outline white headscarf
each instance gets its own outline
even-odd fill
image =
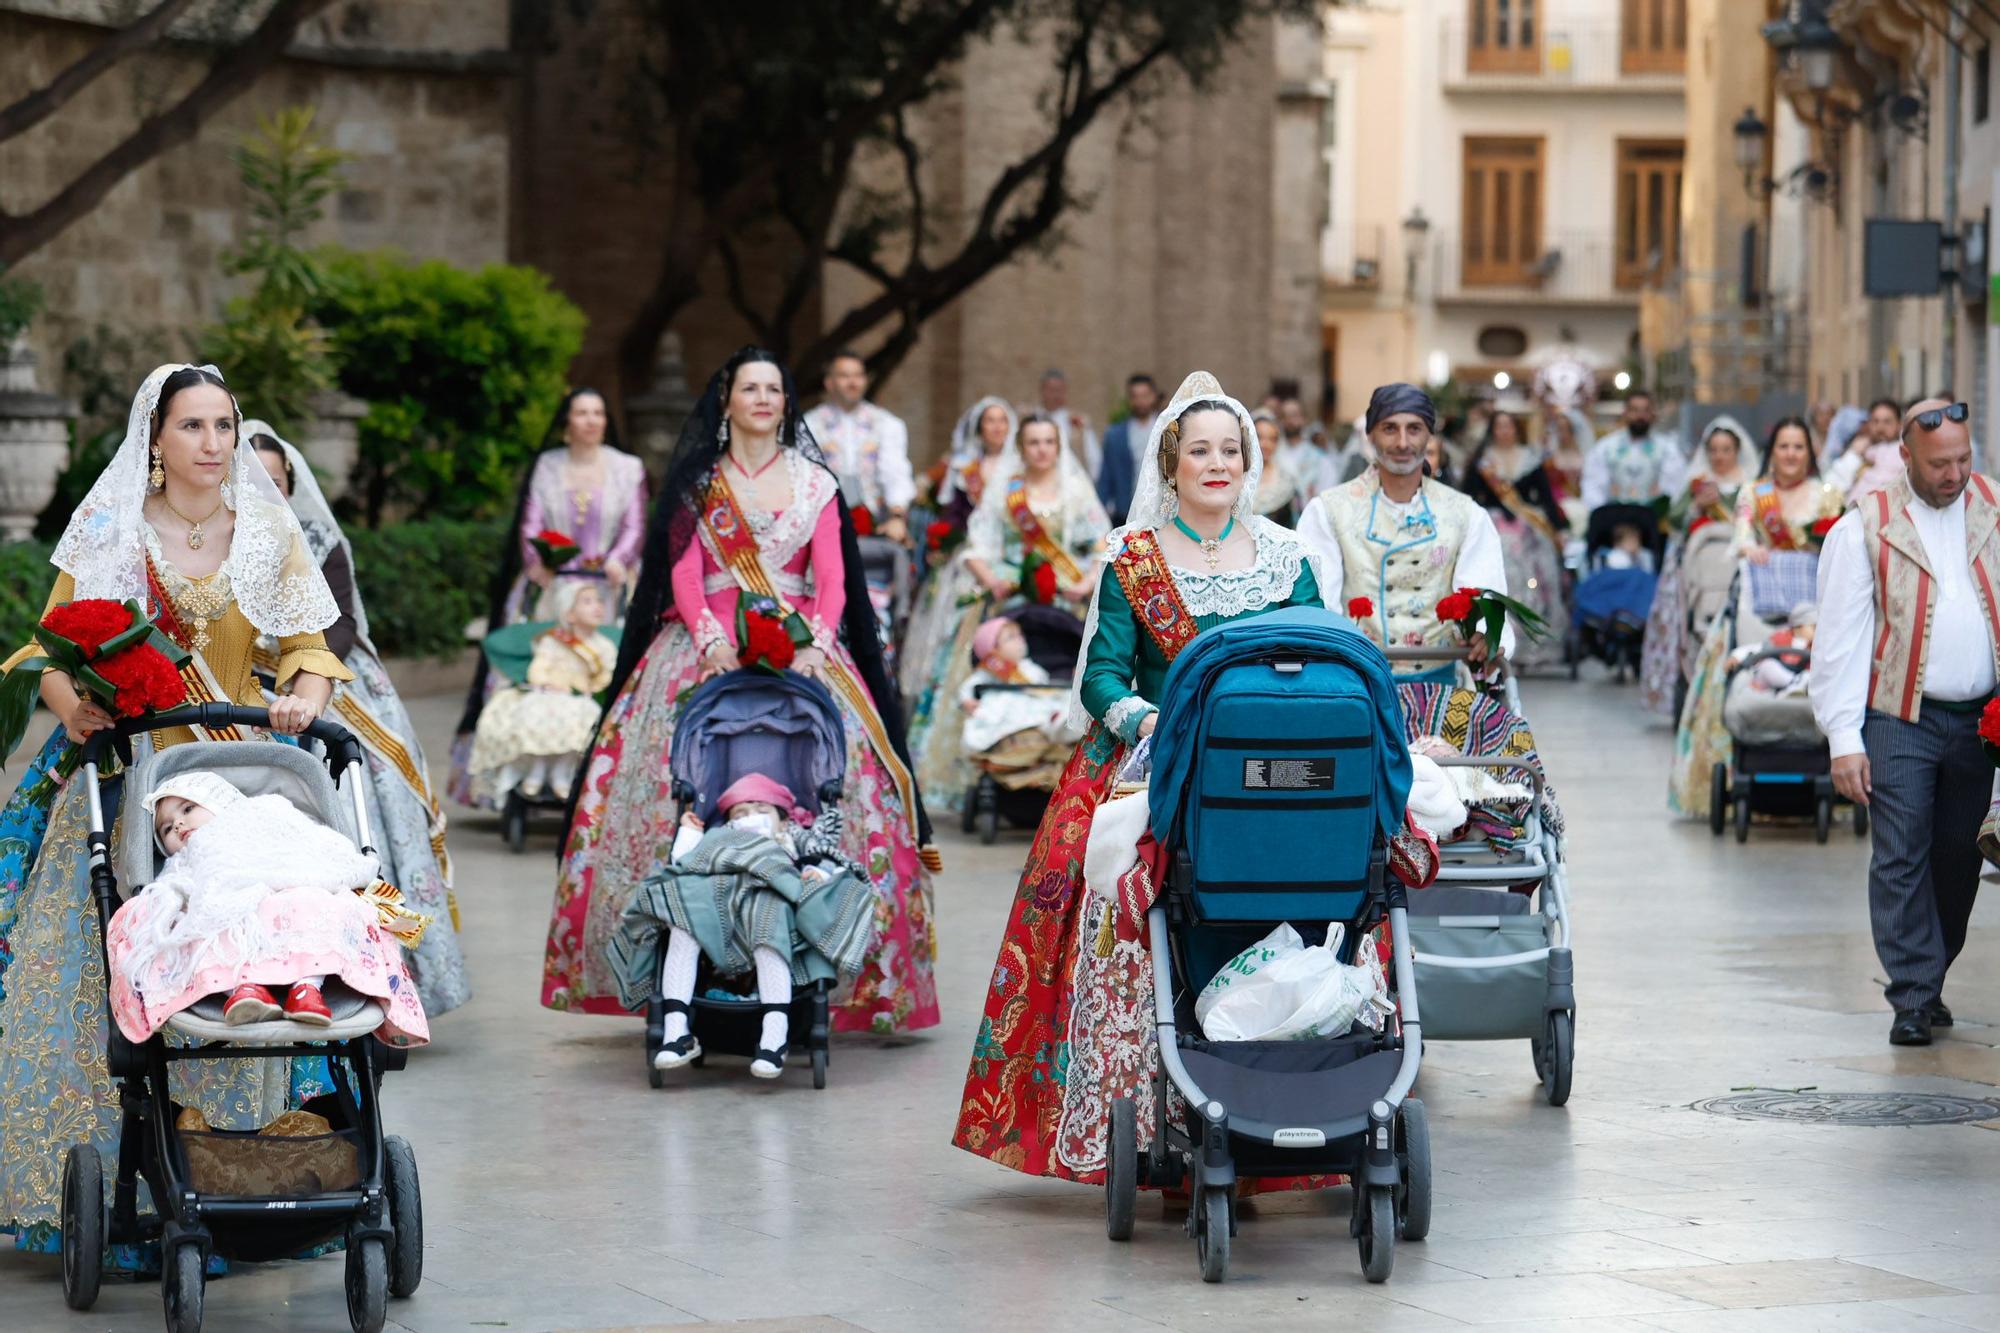
[[[230,550],[221,567],[228,574],[235,603],[256,630],[279,637],[320,631],[338,619],[339,609],[317,566],[286,573],[285,565],[295,546],[307,550],[297,519],[239,431],[222,499],[236,515]],[[164,382],[174,373],[195,367],[168,363],[149,373],[131,405],[126,435],[116,455],[71,516],[50,562],[73,577],[76,599],[144,600],[148,595],[144,505],[148,495],[153,418]]]
[[[1167,405],[1153,418],[1147,448],[1139,463],[1140,471],[1124,531],[1156,529],[1170,523],[1178,512],[1178,498],[1159,469],[1159,446],[1168,424],[1178,421],[1196,402],[1218,403],[1237,416],[1243,436],[1246,459],[1243,483],[1232,510],[1238,519],[1250,517],[1264,464],[1253,417],[1244,404],[1225,394],[1216,378],[1207,371],[1195,371],[1184,380]]]
[[[1707,455],[1706,442],[1717,429],[1727,430],[1739,440],[1738,469],[1741,483],[1746,484],[1756,477],[1761,466],[1761,452],[1752,434],[1732,415],[1724,413],[1714,418],[1697,434],[1686,476],[1689,482],[1710,475],[1710,466]]]
[[[968,523],[970,553],[976,545],[983,558],[994,558],[1004,541],[1004,534],[1012,525],[1006,498],[1010,483],[1026,471],[1020,448],[1021,432],[1017,426],[1009,436],[987,481],[978,507]],[[1094,484],[1073,450],[1058,447],[1063,539],[1076,541],[1080,532],[1104,532],[1109,522]]]
[[[151,817],[159,800],[171,797],[179,797],[214,814],[230,807],[245,799],[244,793],[219,775],[209,771],[192,770],[170,775],[144,796],[141,807]],[[154,838],[155,848],[164,853],[165,849],[157,829]]]
[[[977,400],[960,418],[953,430],[951,450],[945,476],[939,487],[938,502],[942,506],[960,491],[959,477],[963,468],[984,456],[984,445],[978,429],[987,409],[996,405],[1003,409],[1007,422],[1007,438],[1003,449],[1012,447],[1017,434],[1018,418],[1014,409],[1003,397],[988,395]]]
[[[239,429],[245,445],[254,455],[256,438],[266,435],[279,445],[290,465],[292,489],[289,505],[301,528],[312,556],[322,569],[333,548],[337,546],[346,552],[350,573],[355,571],[352,546],[334,515],[310,464],[301,452],[261,419],[245,419]],[[357,576],[352,593],[352,611],[356,624],[357,639],[371,654],[375,654]]]

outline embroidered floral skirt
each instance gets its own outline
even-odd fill
[[[638,886],[668,860],[678,815],[670,793],[669,750],[681,702],[698,680],[700,666],[692,637],[678,620],[665,625],[606,714],[586,765],[573,823],[561,862],[545,960],[542,1003],[556,1010],[625,1014],[606,948]],[[846,726],[847,774],[843,797],[844,853],[864,867],[877,896],[876,949],[856,980],[835,995],[833,1019],[836,1031],[908,1032],[940,1022],[935,983],[931,881],[919,860],[913,823],[890,772],[873,751],[861,720],[836,689]]]
[[[945,633],[936,640],[921,687],[911,695],[909,747],[920,787],[932,812],[960,812],[978,773],[962,749],[961,738],[965,717],[957,692],[975,668],[970,656],[973,638],[983,618],[990,613],[990,602],[985,599],[957,610],[955,623],[948,622]]]
[[[1549,665],[1561,661],[1570,616],[1564,593],[1561,551],[1539,531],[1502,508],[1491,511],[1500,539],[1509,594],[1542,616],[1548,628],[1539,640],[1517,632],[1514,664],[1523,668]]]
[[[14,795],[0,811],[0,1232],[13,1233],[20,1248],[52,1253],[59,1249],[60,1160],[73,1143],[94,1142],[109,1163],[116,1162],[120,1113],[116,1091],[104,1061],[111,1022],[94,905],[88,883],[86,795],[80,778],[68,782],[49,803],[31,800],[28,792],[51,768],[65,745],[58,731],[26,770]],[[170,1074],[177,1102],[200,1110],[211,1127],[254,1130],[331,1088],[322,1057],[179,1062]],[[152,1246],[118,1248],[111,1257],[120,1268],[158,1267]]]

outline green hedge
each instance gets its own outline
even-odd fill
[[[385,657],[448,657],[463,649],[466,623],[487,613],[488,586],[505,522],[498,521],[427,520],[400,524],[378,531],[352,530],[357,577],[366,604],[372,636]],[[27,643],[42,612],[55,572],[47,562],[53,545],[28,541],[0,544],[0,657]]]

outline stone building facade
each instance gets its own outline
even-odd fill
[[[231,152],[261,117],[286,106],[311,105],[326,140],[349,154],[345,190],[331,203],[316,239],[361,249],[390,247],[470,265],[506,260],[511,78],[508,0],[343,0],[309,23],[285,58],[266,69],[249,91],[208,121],[192,141],[161,154],[118,184],[102,203],[22,262],[17,272],[43,286],[48,307],[29,333],[48,385],[73,340],[103,324],[132,339],[146,362],[190,355],[194,331],[216,316],[239,282],[222,273],[220,259],[240,234],[245,203]],[[246,26],[264,9],[198,4],[162,44],[118,65],[47,121],[0,146],[0,206],[18,212],[50,198],[82,168],[193,86],[214,56],[206,40],[226,12]],[[6,51],[7,98],[40,86],[146,7],[128,0],[0,0],[0,50]]]

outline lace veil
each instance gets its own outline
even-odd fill
[[[220,568],[228,573],[235,603],[252,625],[262,633],[283,637],[322,630],[339,618],[338,607],[317,565],[311,562],[299,522],[239,431],[222,499],[236,515],[230,551]],[[72,515],[50,561],[73,578],[77,599],[145,600],[148,593],[144,505],[148,492],[152,421],[165,380],[190,366],[168,363],[148,374],[131,406],[126,434],[119,450]],[[218,376],[214,367],[198,367]]]
[[[354,569],[353,549],[327,500],[310,464],[302,453],[260,418],[243,421],[240,429],[245,445],[254,451],[254,441],[260,436],[267,436],[278,444],[290,463],[293,489],[290,506],[302,530],[314,560],[323,568],[330,553],[337,546],[346,552],[350,570]],[[352,613],[355,619],[357,638],[371,653],[375,652],[357,579],[353,594]]]
[[[1710,420],[1694,439],[1686,475],[1688,482],[1710,474],[1710,468],[1706,451],[1706,441],[1717,429],[1725,429],[1735,435],[1739,442],[1739,473],[1746,482],[1758,476],[1761,466],[1761,450],[1751,432],[1735,416],[1724,413]]]
[[[953,430],[950,454],[945,476],[938,489],[938,502],[941,507],[959,492],[959,471],[982,454],[983,448],[979,435],[979,424],[987,409],[996,405],[1004,411],[1008,425],[1006,450],[1013,449],[1018,433],[1018,416],[1012,405],[999,396],[988,395],[976,401],[960,418]]]

